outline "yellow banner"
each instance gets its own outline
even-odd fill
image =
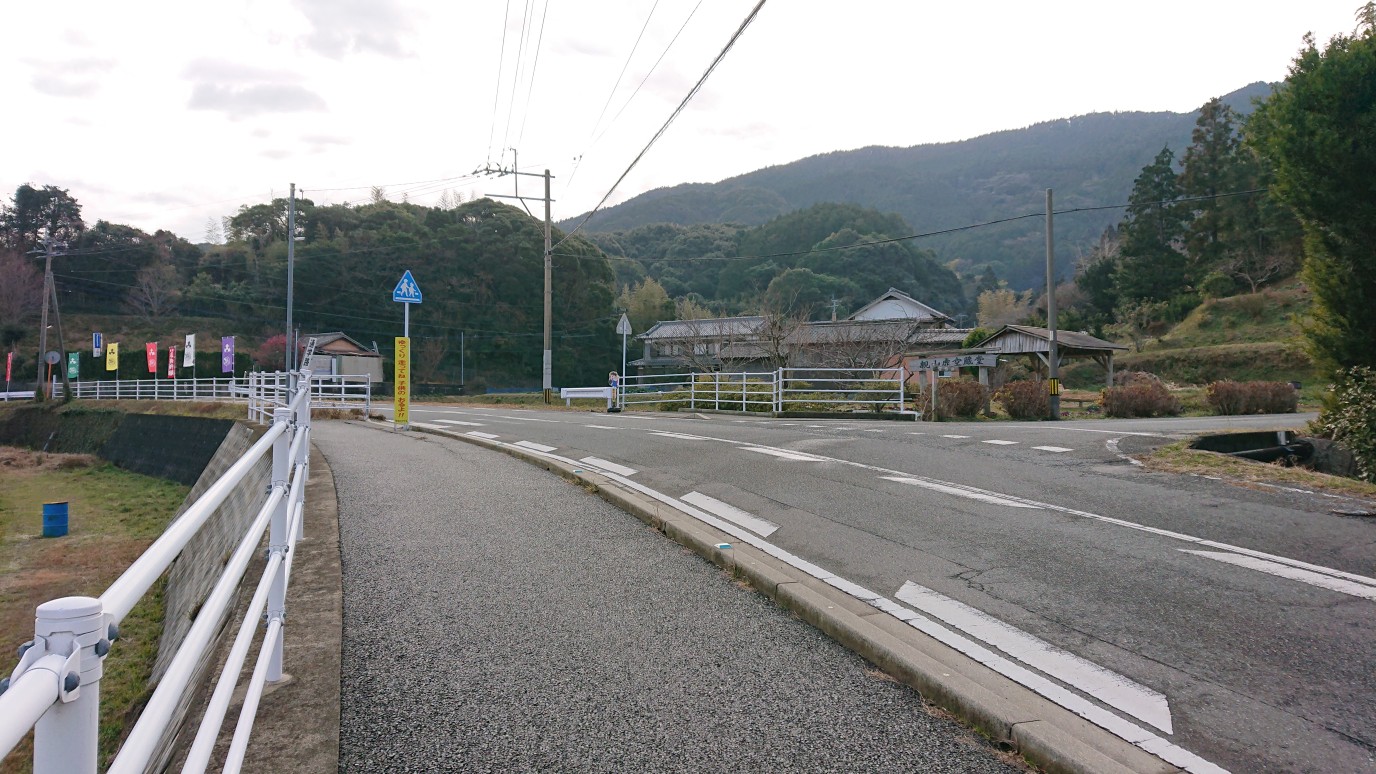
[[[409,359],[409,338],[403,337],[395,337],[394,374],[394,423],[398,425],[409,425],[410,376]]]
[[[117,371],[118,367],[119,343],[109,343],[106,348],[106,371]]]

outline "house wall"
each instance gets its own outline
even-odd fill
[[[923,319],[929,316],[917,309],[896,299],[889,299],[879,303],[872,308],[858,314],[852,319],[859,320],[870,320],[901,319],[906,318]]]

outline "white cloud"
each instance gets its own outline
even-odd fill
[[[188,107],[194,110],[210,110],[219,111],[234,119],[266,113],[288,113],[308,111],[324,111],[327,103],[320,96],[299,85],[285,84],[257,84],[241,86],[230,86],[202,83],[194,86]]]

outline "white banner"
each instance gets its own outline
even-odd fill
[[[184,350],[182,364],[184,368],[194,368],[195,346],[195,334],[187,334],[185,337]]]

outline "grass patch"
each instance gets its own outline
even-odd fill
[[[125,471],[84,455],[46,454],[0,446],[0,628],[10,655],[1,666],[7,675],[17,662],[12,647],[32,638],[34,609],[43,602],[68,595],[98,596],[166,528],[190,487]],[[107,762],[115,751],[125,728],[145,701],[163,620],[162,582],[158,583],[122,622],[120,638],[105,661],[101,690],[100,759]],[[41,538],[42,503],[61,500],[69,501],[69,535],[58,538]],[[0,763],[0,773],[31,771],[32,754],[31,737]]]
[[[1223,454],[1191,449],[1188,440],[1167,445],[1142,458],[1145,467],[1155,471],[1216,476],[1238,482],[1247,482],[1290,485],[1349,496],[1376,499],[1376,484],[1326,474],[1299,467],[1287,467],[1277,464],[1260,463]]]

